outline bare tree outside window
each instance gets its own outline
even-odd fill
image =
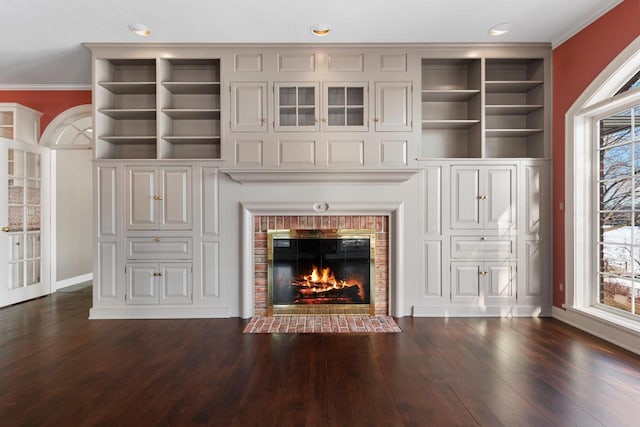
[[[599,283],[598,302],[634,314],[640,314],[640,107],[614,114],[599,121],[599,231]]]

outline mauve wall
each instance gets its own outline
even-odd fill
[[[560,290],[560,283],[565,283],[565,265],[564,261],[565,241],[565,223],[564,212],[560,211],[560,203],[564,203],[565,197],[565,114],[575,101],[606,66],[631,42],[640,35],[640,0],[626,0],[561,45],[553,50],[553,151],[553,213],[554,217],[553,234],[554,271],[553,276],[553,304],[559,307],[565,302],[564,288]]]

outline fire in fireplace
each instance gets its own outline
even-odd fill
[[[339,312],[373,313],[373,293],[371,287],[374,275],[375,239],[375,230],[288,230],[269,232],[268,245],[268,260],[269,302],[271,313],[303,311],[311,305],[327,307],[327,313],[339,306]]]

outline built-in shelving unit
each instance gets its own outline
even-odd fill
[[[98,132],[96,142],[96,157],[107,159],[170,159],[201,158],[216,159],[220,158],[221,129],[220,122],[221,107],[220,102],[220,59],[157,59],[96,59],[96,128]]]
[[[161,69],[161,89],[160,93],[162,120],[159,124],[161,139],[159,149],[159,158],[207,158],[216,159],[220,158],[221,127],[220,122],[221,113],[220,94],[221,77],[220,76],[220,59],[168,59],[160,61]]]
[[[98,131],[96,139],[96,158],[156,158],[156,116],[156,59],[129,59],[125,60],[113,59],[111,60],[97,60],[95,64],[97,81],[96,94],[96,122],[95,126]]]
[[[512,157],[531,157],[535,158],[544,157],[544,61],[540,59],[486,59],[485,81],[486,103],[485,109],[486,123],[485,157],[493,158]]]
[[[544,89],[545,69],[543,59],[482,58],[470,59],[446,59],[428,58],[422,60],[422,140],[419,152],[420,159],[442,158],[545,158],[545,93]]]
[[[422,158],[481,157],[481,109],[482,105],[481,88],[481,59],[422,59],[422,87],[421,91],[422,113],[422,142],[419,154]]]

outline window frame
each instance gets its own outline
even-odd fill
[[[640,322],[637,315],[627,314],[597,302],[598,278],[599,265],[597,241],[598,211],[598,152],[599,142],[598,121],[612,113],[640,106],[640,87],[615,95],[640,69],[640,36],[619,54],[577,99],[565,116],[565,242],[565,278],[566,290],[564,307],[567,314],[556,311],[554,315],[633,351],[640,349]],[[624,340],[620,331],[625,331]]]

